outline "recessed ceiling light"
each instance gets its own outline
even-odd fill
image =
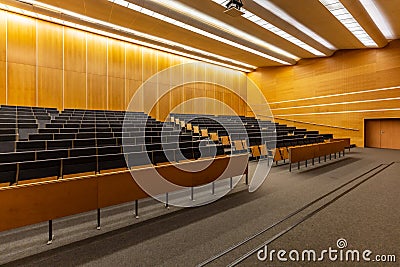
[[[36,18],[52,22],[74,28],[125,41],[167,52],[202,61],[245,72],[250,72],[258,67],[249,64],[225,57],[212,53],[192,47],[158,37],[123,27],[114,24],[99,20],[76,13],[46,4],[33,0],[18,0],[20,1],[47,10],[53,10],[58,13],[77,19],[99,25],[110,29],[115,30],[148,40],[185,50],[185,52],[142,41],[90,27],[44,15],[4,4],[0,4],[1,9]],[[205,58],[201,56],[210,57],[214,59]],[[193,52],[203,56],[194,55]],[[239,66],[227,64],[228,62]]]
[[[379,47],[376,43],[368,34],[351,14],[343,5],[339,0],[318,0],[344,25],[364,46],[371,47]]]
[[[284,20],[316,41],[325,47],[331,50],[337,50],[337,48],[313,31],[301,23],[291,16],[274,4],[272,3],[268,0],[254,0],[254,2],[255,2],[267,10]]]
[[[389,40],[396,39],[394,33],[390,24],[379,7],[376,3],[376,1],[370,0],[360,0],[361,3],[364,7],[368,13],[371,18],[380,30],[385,37],[385,38]]]
[[[282,55],[295,60],[299,60],[299,58],[285,51],[244,32],[237,30],[237,29],[214,18],[175,1],[169,1],[165,0],[163,1],[153,1],[161,5],[168,7],[170,9],[176,10],[198,20],[214,26],[221,30],[225,30],[231,34],[268,49]],[[182,28],[196,33],[240,49],[265,58],[286,65],[291,65],[291,63],[277,58],[252,48],[243,45],[206,31],[169,17],[158,13],[138,5],[122,0],[107,0],[141,13],[155,18]]]
[[[241,11],[245,12],[242,17],[281,37],[282,38],[311,53],[317,56],[327,56],[324,53],[314,48],[295,37],[279,28],[270,23],[246,9],[242,7]],[[304,28],[306,28],[308,33],[312,31],[307,28],[299,23],[291,17],[277,7],[271,3],[267,1],[261,1],[255,0],[255,2],[291,24],[298,23],[294,27],[299,28],[300,24]],[[225,7],[227,0],[211,0],[220,5]],[[332,50],[336,49],[326,41],[324,39],[324,44],[322,44]],[[313,34],[312,39],[323,39],[314,33]]]

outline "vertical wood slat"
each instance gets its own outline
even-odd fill
[[[36,34],[36,20],[31,18],[15,15],[8,15],[7,26],[7,52],[8,66],[7,71],[8,77],[8,84],[7,103],[11,105],[19,105],[36,106]]]
[[[7,12],[1,11],[0,12],[0,104],[6,104],[7,102],[7,67],[6,63],[7,59]]]
[[[85,109],[87,106],[87,95],[86,93],[87,81],[86,68],[87,70],[86,57],[86,33],[66,27],[64,30],[64,102],[64,108],[78,108]]]
[[[62,110],[63,86],[63,31],[63,27],[58,25],[54,25],[48,22],[38,21],[37,26],[37,44],[38,49],[37,62],[37,69],[38,73],[37,78],[38,90],[37,94],[38,98],[37,105],[44,107],[54,107]]]

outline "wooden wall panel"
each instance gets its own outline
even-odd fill
[[[87,79],[87,109],[98,110],[107,110],[107,104],[108,100],[107,93],[107,75],[88,74]]]
[[[174,113],[179,113],[186,112],[184,108],[186,108],[185,107],[181,105],[184,100],[184,90],[185,90],[184,86],[179,86],[181,87],[174,88],[171,92],[171,101],[170,101],[172,109]]]
[[[171,62],[171,54],[169,54],[164,52],[158,51],[157,60],[157,71],[159,72],[164,70],[172,66],[173,62]]]
[[[127,83],[126,88],[127,86],[126,93],[125,106],[131,111],[143,111],[143,96],[142,92],[138,92],[138,90],[142,83],[142,81],[132,80],[129,79],[125,82]]]
[[[37,36],[38,54],[37,65],[41,67],[45,67],[63,70],[63,27],[61,26],[42,21],[37,21]]]
[[[70,108],[85,109],[87,106],[87,93],[86,70],[87,66],[86,61],[86,46],[86,33],[66,27],[64,29],[64,104],[64,108]]]
[[[82,73],[86,73],[86,33],[66,27],[64,29],[64,71],[72,71]]]
[[[240,102],[241,102],[239,97],[236,95],[232,93],[231,94],[231,108],[237,113],[235,114],[240,116],[241,114],[240,106]],[[235,110],[235,108],[236,107],[237,110]]]
[[[86,77],[86,73],[77,72],[71,71],[64,71],[64,109],[85,109],[87,106]]]
[[[36,106],[36,35],[36,20],[27,17],[16,15],[12,16],[8,16],[7,27],[7,41],[8,73],[8,80],[7,103],[11,105],[21,105]]]
[[[196,93],[196,89],[195,89],[193,84],[190,86],[185,87],[184,96],[184,101],[183,112],[186,113],[192,114],[195,113],[195,101],[193,98],[195,97]],[[182,89],[183,91],[183,88]]]
[[[108,109],[113,110],[125,110],[125,80],[121,78],[109,77],[108,80]]]
[[[294,110],[301,107],[306,107],[318,105],[332,105],[336,103],[352,102],[359,101],[364,101],[380,99],[389,98],[395,98],[400,96],[400,88],[394,88],[389,90],[379,91],[372,91],[368,92],[367,89],[365,92],[357,94],[339,95],[335,96],[334,94],[329,97],[323,98],[318,98],[316,103],[316,98],[309,99],[299,100],[295,102],[296,106],[293,105],[293,102],[280,102],[282,103],[274,102],[270,103],[273,107],[274,110],[284,109],[288,109]]]
[[[88,33],[87,36],[87,73],[101,75],[107,75],[107,53],[108,47],[107,38],[92,34]]]
[[[142,62],[143,58],[142,53],[142,47],[136,45],[128,44],[126,48],[126,78],[130,80],[142,81],[142,76],[143,66]]]
[[[36,20],[28,17],[17,15],[9,15],[7,23],[7,30],[8,34],[7,39],[7,46],[8,62],[17,63],[35,66],[36,64]]]
[[[206,85],[203,83],[194,83],[196,84],[192,85],[194,89],[194,100],[195,98],[194,107],[194,112],[197,114],[206,114],[206,104],[207,102],[205,98],[206,98]]]
[[[37,43],[38,47],[37,64],[37,77],[38,81],[37,94],[37,105],[44,107],[54,107],[59,109],[63,108],[63,62],[63,30],[62,26],[55,25],[47,22],[39,21],[37,23]]]
[[[189,64],[183,68],[182,76],[183,80],[183,83],[187,84],[188,83],[194,83],[192,82],[196,80],[196,72],[198,68],[195,64]]]
[[[224,89],[219,86],[215,86],[215,99],[217,100],[215,104],[215,113],[218,114],[223,114],[224,110],[224,106],[223,101],[224,101],[223,96],[224,98],[223,90]]]
[[[7,100],[5,99],[7,98],[6,93],[6,62],[2,61],[0,61],[0,105],[5,104],[6,104]]]
[[[235,115],[230,113],[232,113],[233,104],[232,103],[232,94],[228,89],[224,88],[223,91],[223,100],[225,104],[224,109],[224,114],[226,115]]]
[[[143,82],[144,82],[152,76],[157,73],[157,51],[150,49],[146,48],[142,48],[142,62],[143,66],[142,73],[142,78]]]
[[[206,114],[216,114],[215,108],[216,104],[215,97],[215,88],[213,84],[205,84],[205,90],[207,99],[206,104]]]
[[[112,39],[108,39],[108,76],[113,77],[125,79],[125,43]]]
[[[165,70],[172,66],[196,61],[182,57],[120,41],[75,29],[14,14],[0,11],[5,16],[0,16],[0,103],[21,105],[55,107],[61,110],[67,108],[124,110],[130,102],[131,98],[143,83],[159,71]],[[155,104],[164,88],[169,88],[174,81],[178,81],[178,85],[188,83],[168,94],[157,103],[150,115],[163,120],[172,107],[180,104],[187,99],[206,97],[213,98],[217,96],[216,89],[211,78],[229,80],[233,87],[236,76],[240,73],[205,64],[199,66],[192,66],[179,68],[165,81],[154,80],[146,86],[145,94],[142,91],[131,107],[135,111],[142,111],[151,104]],[[223,105],[216,106],[214,101],[191,101],[179,107],[175,112],[220,114],[224,113]],[[219,94],[221,101],[227,101],[238,110],[241,103],[235,100],[229,93],[222,90]],[[195,80],[205,80],[205,77],[211,84],[195,84]],[[6,90],[6,81],[8,81],[8,90]],[[6,61],[7,57],[9,62],[7,67]]]
[[[109,39],[108,42],[108,91],[108,109],[115,110],[125,110],[125,94],[126,96],[125,87],[125,49],[125,43],[113,39]]]
[[[93,34],[87,34],[87,109],[107,109],[107,101],[108,103],[107,90],[108,85],[107,82],[107,72],[108,68],[107,55],[108,46],[107,39]]]
[[[43,107],[52,107],[62,109],[63,105],[63,74],[62,70],[58,69],[41,67],[38,67],[38,101],[37,105]],[[51,77],[51,79],[48,78]]]
[[[143,68],[142,59],[142,47],[135,45],[127,44],[126,49],[126,77],[127,81],[125,105],[127,109],[132,99],[132,98],[142,83],[142,72]],[[135,98],[135,102],[129,107],[131,111],[143,111],[143,94],[137,98]]]
[[[36,106],[36,70],[35,66],[22,64],[12,63],[8,63],[8,105],[15,105]]]
[[[286,119],[276,121],[312,130],[319,130],[325,133],[334,133],[336,137],[351,137],[352,142],[360,146],[364,146],[363,129],[363,119],[369,118],[400,117],[400,111],[390,111],[385,109],[399,108],[400,104],[399,100],[381,101],[382,98],[395,98],[400,96],[400,89],[370,92],[363,91],[390,87],[395,86],[400,86],[400,59],[400,44],[400,40],[394,40],[384,49],[370,49],[343,51],[338,51],[331,58],[301,60],[296,66],[263,68],[248,75],[259,87],[269,102],[275,118]],[[308,123],[336,126],[340,128],[313,125]],[[254,101],[253,96],[248,95],[249,101]],[[360,102],[366,100],[375,100],[368,102]],[[336,97],[335,94],[345,94]],[[364,92],[355,94],[353,92]]]
[[[7,57],[6,56],[7,38],[6,36],[7,32],[7,13],[3,11],[0,10],[0,61],[1,61],[5,62]]]
[[[7,55],[6,57],[7,37],[6,35],[7,31],[7,12],[1,11],[0,12],[0,105],[2,104],[6,104],[7,100],[6,93],[7,88],[6,87],[6,63]]]
[[[144,111],[147,113],[151,112],[149,115],[155,118],[157,117],[158,110],[157,110],[158,92],[158,87],[157,83],[153,82],[149,82],[145,84],[145,87],[143,91],[144,96],[143,94]]]
[[[338,112],[336,113],[342,112],[347,113],[366,110],[370,110],[372,105],[374,109],[387,109],[396,108],[400,107],[400,101],[397,97],[397,99],[386,100],[382,100],[376,99],[372,102],[357,102],[353,104],[337,104],[331,105],[327,104],[305,107],[300,106],[291,108],[277,109],[272,109],[273,112],[278,113],[280,117],[295,117],[303,114],[311,116],[315,114],[311,113],[321,113],[332,112],[330,113]],[[342,103],[347,103],[346,101]]]
[[[157,111],[157,118],[164,121],[166,120],[170,112],[172,107],[170,103],[171,103],[171,92],[169,92],[164,95],[160,97],[159,98],[159,99],[155,108]]]

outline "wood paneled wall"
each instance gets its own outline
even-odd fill
[[[335,137],[351,137],[352,142],[360,146],[364,146],[363,127],[365,118],[375,118],[400,117],[400,88],[377,91],[370,90],[400,86],[400,40],[394,40],[383,49],[374,49],[339,51],[329,58],[313,59],[304,59],[294,66],[262,68],[248,75],[260,88],[268,101],[277,122],[311,130],[318,130],[322,133],[334,133]],[[313,123],[339,127],[316,126],[308,123]],[[252,97],[249,93],[248,97],[249,101]]]
[[[142,84],[155,74],[172,66],[195,61],[189,59],[106,37],[11,13],[4,11],[0,11],[0,104],[52,107],[62,110],[68,108],[116,110],[125,110],[129,105],[131,98]],[[224,101],[242,116],[245,112],[244,104],[232,98],[228,92],[223,92],[215,86],[205,86],[204,83],[187,85],[178,90],[174,90],[162,99],[153,110],[151,115],[160,119],[175,105],[189,97],[199,97],[204,96],[215,97]],[[154,82],[150,88],[141,94],[139,101],[133,105],[135,111],[143,111],[145,98],[159,98],[158,83]],[[204,112],[215,114],[225,114],[225,110],[218,107],[212,108],[204,105]],[[199,74],[186,69],[182,74],[189,79]],[[190,113],[195,112],[194,105],[188,105],[180,111]],[[228,79],[244,75],[240,72],[225,70],[231,75]],[[205,69],[199,72],[205,72],[214,66],[205,64]],[[231,102],[236,101],[238,106]]]
[[[169,113],[203,114],[224,115],[239,115],[241,116],[246,114],[247,106],[246,101],[237,94],[226,88],[217,85],[206,83],[190,83],[175,88],[160,98],[158,104],[154,106],[151,114],[158,114],[155,116],[161,120],[166,120]],[[164,107],[170,107],[169,111]]]

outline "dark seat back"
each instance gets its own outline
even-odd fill
[[[91,156],[72,157],[67,159],[63,159],[63,168],[62,175],[74,174],[92,172],[97,172],[97,158],[96,154]]]
[[[27,180],[40,178],[55,177],[59,177],[61,173],[60,174],[61,166],[61,159],[51,159],[47,160],[28,162],[24,162],[19,164],[19,168],[18,181],[22,181]]]

